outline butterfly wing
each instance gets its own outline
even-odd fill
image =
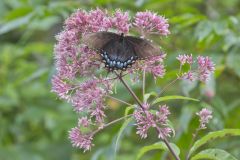
[[[149,41],[144,39],[131,36],[126,36],[125,39],[126,39],[128,43],[132,45],[135,51],[135,52],[139,58],[145,58],[160,54],[161,53],[160,48]]]
[[[98,50],[103,48],[105,45],[111,41],[120,37],[120,35],[114,33],[108,32],[97,32],[95,33],[91,33],[87,34],[82,37],[82,42],[91,48],[96,49]]]

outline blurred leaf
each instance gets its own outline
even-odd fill
[[[119,147],[120,143],[120,139],[122,138],[123,134],[123,133],[125,129],[133,119],[133,117],[129,117],[131,118],[126,119],[120,128],[117,135],[116,142],[114,148],[115,154],[114,152],[115,156],[117,155],[117,151]]]
[[[0,35],[6,33],[10,31],[18,28],[23,25],[27,24],[33,16],[34,15],[33,13],[29,13],[28,15],[14,19],[8,22],[0,27]]]
[[[239,51],[240,50],[234,49],[228,54],[227,61],[227,66],[230,68],[240,77],[240,62],[239,64],[240,60],[240,56]]]
[[[179,99],[184,100],[197,101],[197,102],[200,100],[188,97],[181,96],[175,95],[171,95],[173,96],[166,96],[155,99],[152,103],[153,104],[155,104],[163,101],[174,100],[181,100]]]
[[[212,25],[210,21],[204,20],[206,21],[201,21],[197,26],[195,30],[195,37],[197,38],[198,42],[201,42],[202,41],[209,36],[212,31]]]
[[[134,105],[126,107],[124,116],[127,116],[131,110],[135,110],[133,109],[137,106]]]
[[[151,93],[146,93],[144,96],[144,102],[148,102],[147,101],[151,96],[156,97],[159,95],[155,92],[149,92]]]
[[[157,143],[156,143],[152,145],[142,147],[139,152],[138,151],[137,158],[135,159],[139,160],[142,156],[143,158],[143,155],[150,151],[155,150],[159,149],[158,150],[168,151],[168,148],[164,142],[159,142]],[[180,153],[180,149],[173,143],[170,143],[170,145],[173,149],[173,150],[176,154],[177,155],[181,154]]]
[[[214,140],[218,138],[222,138],[228,136],[240,136],[240,129],[225,129],[223,130],[217,131],[208,133],[207,135],[196,141],[190,150],[189,155],[192,155],[198,148],[207,143],[210,141]]]
[[[204,150],[198,153],[193,157],[190,159],[193,160],[205,159],[218,160],[237,160],[236,158],[229,153],[221,149],[208,149]]]

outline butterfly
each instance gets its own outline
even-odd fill
[[[97,50],[100,54],[102,61],[108,69],[110,71],[117,70],[121,70],[123,71],[132,66],[136,61],[140,59],[144,59],[148,57],[153,56],[160,53],[160,49],[148,40],[142,38],[131,36],[124,36],[124,34],[118,34],[110,32],[106,32],[102,31],[104,32],[98,32],[87,34],[83,36],[82,41],[91,48]]]

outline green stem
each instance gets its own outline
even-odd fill
[[[133,105],[129,103],[117,98],[107,95],[107,97],[108,97],[119,102],[120,102],[129,106]]]
[[[143,107],[142,102],[141,102],[133,91],[123,79],[121,75],[120,75],[115,72],[119,79],[123,84],[129,92],[133,97],[135,100],[143,110],[144,112],[145,110]],[[167,139],[165,138],[166,139],[162,139],[164,143],[165,143],[169,150],[176,160],[180,160],[180,159],[176,154],[173,149],[170,145]]]

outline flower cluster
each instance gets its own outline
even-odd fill
[[[207,109],[208,108],[203,108],[200,112],[196,113],[199,117],[200,119],[199,118],[200,124],[200,129],[206,129],[206,124],[210,122],[208,121],[213,118],[212,115],[212,111]]]
[[[193,60],[192,53],[191,55],[187,55],[183,54],[185,55],[180,55],[177,57],[177,61],[178,59],[180,63],[180,70],[182,66],[182,65],[186,64],[186,63],[190,65],[190,70],[188,72],[184,73],[182,77],[183,79],[187,79],[192,81],[195,80],[199,80],[203,82],[205,82],[209,79],[210,75],[214,72],[215,68],[214,66],[215,66],[211,59],[207,56],[206,57],[202,56],[198,56],[197,59],[197,69],[193,70],[192,68],[193,68],[192,66],[194,62]]]
[[[69,137],[73,145],[73,146],[84,149],[85,151],[90,149],[92,145],[93,131],[104,125],[105,109],[105,99],[107,95],[111,93],[113,81],[112,80],[116,79],[116,75],[109,73],[108,78],[104,76],[105,72],[105,68],[99,55],[96,50],[91,49],[82,42],[82,37],[87,34],[102,31],[109,31],[119,33],[129,34],[130,29],[139,29],[136,31],[141,31],[140,34],[144,31],[144,35],[147,32],[162,35],[166,35],[170,33],[168,29],[169,26],[166,19],[154,13],[148,12],[138,12],[135,17],[129,17],[128,13],[117,10],[112,13],[97,8],[88,12],[83,10],[78,10],[66,19],[64,28],[65,29],[56,36],[57,43],[54,48],[54,54],[56,69],[56,75],[53,76],[52,81],[52,92],[54,92],[62,99],[72,104],[74,111],[78,113],[81,112],[79,119],[78,126],[73,128],[69,133]],[[137,62],[132,68],[128,68],[126,72],[132,74],[143,69],[147,72],[151,73],[156,77],[163,77],[165,71],[163,61],[165,54],[159,53],[160,54]],[[85,131],[87,130],[82,128],[88,128],[86,133]]]
[[[148,130],[152,127],[156,129],[158,134],[158,138],[163,139],[167,138],[165,137],[170,137],[170,134],[174,131],[167,125],[168,115],[171,113],[166,105],[160,106],[159,105],[159,109],[156,113],[152,113],[152,112],[150,109],[150,105],[148,104],[144,104],[143,106],[143,110],[142,108],[137,109],[134,113],[134,117],[136,121],[137,129],[137,135],[138,133],[141,137],[142,138],[147,138],[147,134]]]
[[[169,25],[166,18],[163,17],[149,11],[145,11],[147,12],[138,12],[136,15],[134,22],[134,26],[135,26],[140,30],[143,35],[143,36],[149,33],[155,33],[163,35],[168,35],[170,33],[168,29]]]
[[[137,74],[139,72],[145,71],[152,74],[155,77],[153,78],[159,77],[163,77],[165,74],[165,68],[163,63],[166,56],[166,54],[162,53],[159,54],[159,55],[151,57],[148,58],[150,59],[145,60],[141,60],[137,61],[135,65],[130,68],[128,72]]]

